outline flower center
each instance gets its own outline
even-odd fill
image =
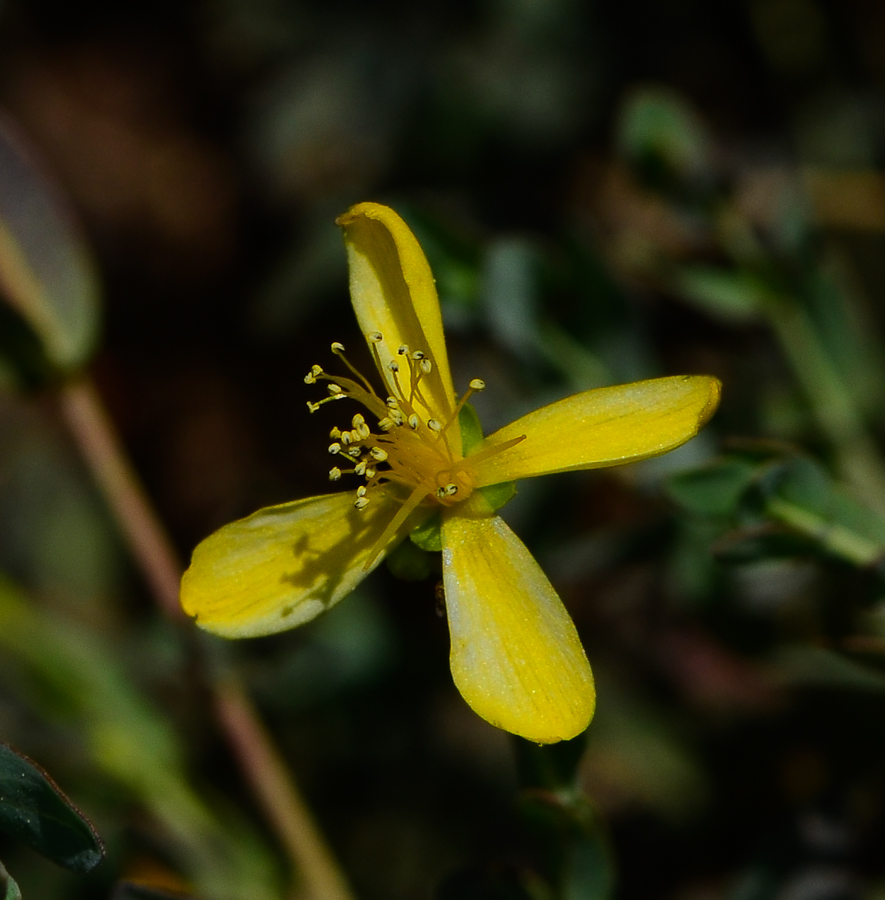
[[[476,485],[470,466],[449,431],[470,396],[486,387],[480,379],[474,379],[454,410],[447,415],[436,414],[422,390],[422,380],[433,371],[433,361],[425,351],[401,345],[384,371],[378,349],[384,340],[380,333],[366,335],[376,363],[392,393],[384,399],[378,395],[367,378],[346,359],[343,344],[332,343],[332,353],[340,358],[355,377],[332,377],[315,364],[305,378],[307,384],[326,381],[328,396],[316,402],[308,402],[308,407],[313,413],[324,403],[347,398],[361,403],[377,420],[376,431],[372,430],[362,414],[353,415],[349,429],[333,428],[328,451],[339,459],[328,475],[336,482],[346,475],[356,475],[366,482],[358,488],[355,507],[362,510],[370,501],[370,489],[387,484],[402,485],[408,493],[413,507],[428,501],[447,506],[466,500]]]

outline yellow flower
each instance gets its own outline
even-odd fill
[[[486,438],[477,438],[466,400],[485,385],[477,378],[459,400],[452,385],[434,279],[419,243],[398,215],[384,206],[364,202],[340,217],[349,261],[352,303],[383,383],[382,395],[347,361],[342,344],[331,346],[349,377],[331,376],[315,364],[305,379],[308,384],[323,382],[328,393],[310,408],[347,398],[361,403],[375,424],[357,412],[347,428],[331,431],[332,480],[355,477],[364,483],[355,491],[334,493],[266,508],[220,529],[197,546],[182,583],[181,604],[202,628],[229,638],[271,634],[306,622],[344,598],[410,531],[439,519],[444,587],[451,642],[450,666],[457,689],[477,714],[498,727],[543,744],[573,737],[585,729],[594,713],[595,693],[591,671],[574,626],[559,597],[531,554],[494,510],[507,495],[506,485],[520,478],[627,463],[669,451],[692,437],[717,408],[721,384],[708,376],[676,376],[583,392],[532,412]]]

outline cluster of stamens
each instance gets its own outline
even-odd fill
[[[444,506],[465,499],[473,489],[472,479],[459,448],[452,448],[447,438],[448,430],[471,395],[486,387],[480,379],[472,380],[464,396],[443,422],[434,417],[422,386],[434,370],[432,361],[424,351],[401,345],[386,366],[393,395],[381,398],[369,382],[345,357],[343,344],[335,342],[331,348],[333,354],[340,358],[355,377],[333,377],[315,364],[304,379],[307,384],[326,381],[327,396],[307,405],[311,412],[317,411],[323,404],[345,398],[356,400],[376,417],[378,433],[373,432],[362,414],[353,415],[350,429],[332,428],[328,452],[341,460],[328,472],[332,482],[351,474],[365,479],[365,484],[358,488],[354,506],[363,510],[370,502],[369,489],[384,483],[402,484],[419,500],[432,497]],[[380,371],[383,365],[378,347],[384,342],[381,333],[371,333],[367,338]]]

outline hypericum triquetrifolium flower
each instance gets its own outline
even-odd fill
[[[381,393],[346,359],[341,343],[331,347],[349,376],[330,375],[314,364],[304,381],[325,384],[326,394],[308,407],[349,399],[365,408],[330,434],[331,480],[359,479],[357,490],[324,495],[266,508],[220,529],[197,546],[182,583],[181,604],[202,628],[229,638],[265,635],[305,623],[343,598],[409,533],[438,521],[446,607],[451,639],[451,668],[456,686],[476,713],[500,728],[544,744],[574,737],[587,727],[596,704],[592,673],[573,623],[542,569],[494,509],[513,493],[507,489],[514,480],[556,472],[617,465],[665,453],[693,437],[719,405],[720,382],[708,376],[676,376],[583,392],[538,409],[483,439],[467,399],[485,385],[477,378],[459,399],[449,369],[439,305],[431,271],[417,239],[396,213],[381,205],[364,202],[340,216],[349,262],[352,303],[384,387]]]

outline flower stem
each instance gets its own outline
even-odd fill
[[[172,621],[183,624],[186,618],[178,602],[182,565],[126,454],[97,390],[87,377],[67,382],[59,392],[60,411],[94,476],[161,611]],[[311,900],[354,900],[351,892],[284,763],[261,722],[253,705],[234,677],[229,674],[211,684],[216,719],[266,817],[303,881],[305,896]]]
[[[255,714],[251,704],[236,680],[228,678],[216,684],[214,695],[217,717],[225,729],[255,794],[259,798],[278,837],[298,866],[309,900],[351,900],[351,894],[329,850],[323,841],[304,800],[279,756],[272,747],[269,736]]]

